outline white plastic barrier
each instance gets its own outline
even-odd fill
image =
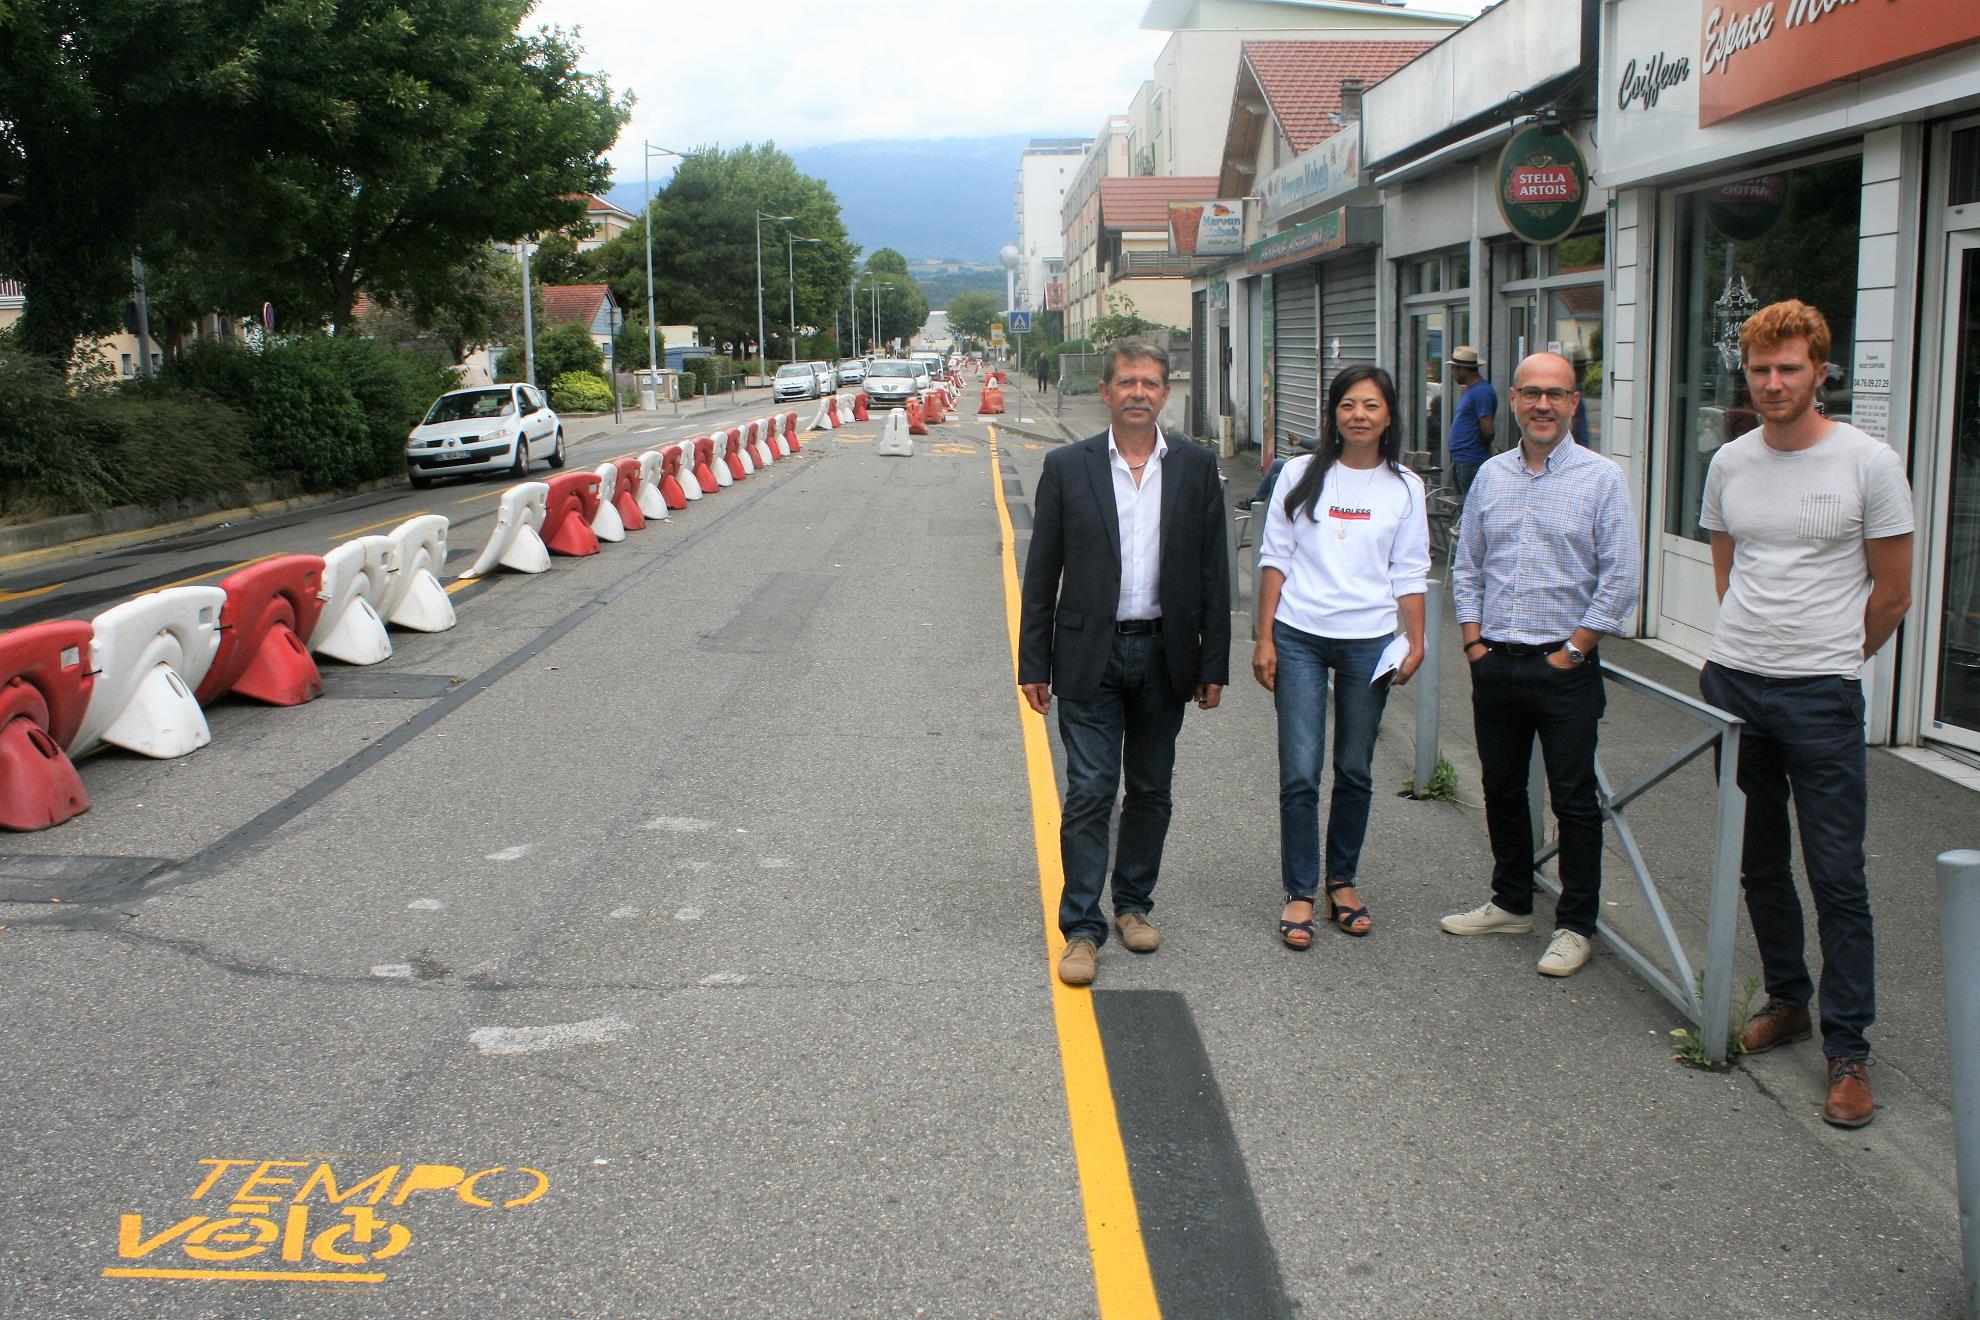
[[[599,485],[598,506],[591,523],[591,529],[601,542],[623,542],[628,534],[614,502],[618,476],[615,463],[608,462],[599,466],[595,472]]]
[[[784,433],[781,415],[774,414],[765,420],[766,432],[765,439],[775,456],[780,459],[791,456],[792,451]]]
[[[770,428],[768,420],[759,418],[751,422],[748,433],[750,446],[759,469],[770,467],[777,458],[768,438]]]
[[[393,543],[387,599],[379,605],[380,613],[388,623],[420,632],[440,632],[453,628],[457,621],[453,605],[437,575],[443,570],[447,551],[448,520],[444,515],[429,514],[411,518],[386,534]]]
[[[371,665],[392,656],[394,647],[375,603],[385,599],[389,589],[389,563],[394,547],[390,537],[378,535],[350,539],[326,554],[320,597],[325,603],[306,645],[311,652],[353,665]]]
[[[726,428],[710,434],[714,449],[711,468],[719,488],[726,488],[735,484],[736,479],[731,470],[726,456],[727,438]]]
[[[830,416],[826,402],[821,399],[816,415],[807,430],[831,430],[835,428]]]
[[[104,742],[160,760],[182,756],[212,741],[208,725],[193,692],[211,667],[221,641],[219,622],[226,595],[220,587],[188,586],[165,589],[115,606],[92,620],[91,666],[96,676],[83,719],[67,751],[75,758]]]
[[[739,461],[745,475],[753,474],[759,467],[755,459],[752,447],[754,423],[736,429],[739,433],[738,450],[737,450]]]
[[[636,503],[643,517],[649,521],[664,520],[670,518],[670,512],[658,486],[663,460],[658,450],[650,450],[639,455],[639,481],[636,494]]]
[[[550,567],[550,555],[538,532],[546,516],[548,484],[540,480],[511,485],[500,497],[495,527],[487,544],[469,569],[460,575],[463,580],[486,575],[499,566],[525,573],[543,573]]]
[[[902,408],[894,408],[888,412],[883,432],[876,447],[876,453],[886,456],[913,456],[913,439],[908,431],[907,416]]]
[[[691,503],[703,499],[706,493],[702,489],[696,471],[696,446],[691,439],[674,445],[681,451],[680,465],[676,478],[682,490],[683,497]],[[711,471],[720,460],[716,459],[711,465]],[[667,446],[662,446],[663,457]]]

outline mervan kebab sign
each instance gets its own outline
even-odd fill
[[[1511,232],[1528,243],[1551,246],[1569,235],[1580,220],[1588,193],[1588,171],[1580,149],[1566,131],[1534,124],[1514,134],[1501,153],[1497,177],[1497,197],[1502,214]]]

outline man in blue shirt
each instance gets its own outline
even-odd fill
[[[1640,583],[1640,557],[1626,480],[1617,464],[1575,443],[1569,431],[1579,397],[1573,365],[1559,354],[1543,352],[1527,357],[1517,369],[1511,395],[1521,443],[1484,464],[1465,506],[1452,571],[1455,610],[1470,667],[1475,731],[1494,867],[1491,900],[1478,908],[1442,918],[1442,929],[1454,935],[1525,934],[1532,930],[1534,854],[1528,803],[1528,768],[1534,739],[1539,738],[1560,839],[1555,933],[1537,968],[1545,976],[1569,976],[1587,962],[1598,916],[1603,826],[1595,774],[1596,734],[1605,703],[1597,643],[1627,626]]]
[[[1447,454],[1460,500],[1466,495],[1482,463],[1490,457],[1498,398],[1490,382],[1481,377],[1479,356],[1475,348],[1465,345],[1456,348],[1447,363],[1451,370],[1453,388],[1460,392],[1452,412],[1447,447]]]

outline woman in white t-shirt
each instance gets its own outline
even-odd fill
[[[1392,676],[1395,686],[1406,682],[1424,659],[1425,584],[1430,566],[1423,483],[1398,463],[1403,446],[1394,381],[1381,367],[1358,365],[1342,371],[1332,382],[1317,452],[1290,461],[1273,490],[1259,547],[1261,616],[1273,621],[1256,642],[1252,668],[1259,683],[1274,693],[1278,719],[1282,880],[1286,901],[1278,929],[1286,945],[1302,950],[1313,943],[1316,896],[1323,891],[1330,921],[1348,935],[1366,936],[1373,922],[1354,885],[1372,800],[1371,757],[1390,680],[1375,681],[1401,621],[1407,648]],[[1330,681],[1333,690],[1334,772],[1322,872],[1318,810]]]

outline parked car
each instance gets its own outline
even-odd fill
[[[894,359],[881,359],[873,362],[864,381],[866,393],[875,406],[904,404],[908,400],[919,396],[926,385],[926,375],[912,362]]]
[[[866,374],[866,365],[860,359],[849,359],[839,365],[838,374],[841,384],[858,384],[864,381]]]
[[[438,478],[504,472],[520,478],[537,459],[546,459],[552,468],[562,468],[566,461],[565,435],[559,419],[541,392],[527,384],[503,384],[450,391],[440,396],[410,432],[406,444],[406,466],[410,483],[424,490]]]
[[[821,393],[831,393],[837,390],[841,382],[837,372],[831,365],[823,361],[816,360],[810,363],[818,375],[821,382]]]
[[[814,399],[827,392],[813,364],[807,362],[779,366],[773,382],[773,395],[776,400],[781,401],[796,399]]]
[[[923,365],[928,375],[932,378],[946,375],[944,360],[941,354],[933,352],[916,352],[911,355],[911,360]]]

